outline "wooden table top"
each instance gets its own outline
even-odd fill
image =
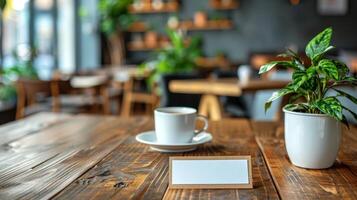
[[[349,145],[343,145],[338,161],[333,168],[326,170],[306,170],[291,166],[284,152],[282,140],[279,125],[271,123],[257,123],[242,119],[227,119],[210,123],[209,131],[213,134],[213,141],[200,147],[197,151],[187,153],[165,154],[152,151],[148,146],[135,141],[135,135],[143,131],[152,130],[154,126],[152,119],[146,117],[124,118],[107,116],[81,115],[72,116],[49,113],[43,113],[9,124],[0,127],[0,199],[113,199],[269,199],[297,199],[303,197],[313,199],[345,198],[357,199],[357,165],[356,161],[357,141],[357,128],[353,127],[349,132],[345,132],[343,141]],[[205,156],[242,155],[252,155],[253,189],[196,190],[190,189],[168,189],[168,166],[169,156],[194,156],[197,155]]]
[[[169,87],[170,91],[178,93],[199,94],[210,94],[226,96],[240,96],[242,92],[272,89],[278,89],[282,88],[290,82],[286,81],[264,80],[258,79],[260,80],[251,80],[244,84],[239,82],[237,78],[221,78],[219,79],[213,79],[183,80],[175,80],[171,81]]]

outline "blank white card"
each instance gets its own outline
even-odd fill
[[[229,156],[225,157],[170,157],[170,187],[175,188],[251,188],[252,186],[251,175],[250,156]]]

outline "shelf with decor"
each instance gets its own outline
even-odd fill
[[[209,20],[204,23],[200,25],[195,24],[194,21],[181,21],[178,27],[180,29],[186,30],[189,31],[209,30],[220,30],[231,29],[233,28],[233,24],[231,20],[225,19],[221,19],[217,20]]]
[[[196,63],[199,67],[209,69],[213,68],[217,68],[218,67],[223,69],[224,68],[229,68],[231,65],[231,63],[228,58],[219,56],[214,56],[216,57],[199,57],[196,61]]]
[[[236,0],[211,0],[210,3],[210,7],[216,10],[233,10],[238,8],[239,6],[239,2]]]
[[[134,41],[128,42],[127,47],[129,51],[152,51],[159,50],[168,46],[169,44],[169,42],[165,40],[163,40],[156,43],[150,44],[146,43],[148,42],[142,41]],[[189,41],[190,40],[185,41],[188,43]]]
[[[179,5],[178,1],[171,1],[167,2],[159,1],[151,1],[153,2],[149,1],[145,0],[147,1],[140,1],[129,6],[129,12],[133,14],[141,14],[160,13],[164,13],[177,12],[179,9]]]
[[[168,37],[164,36],[152,31],[150,31],[145,34],[144,38],[139,38],[135,39],[127,44],[127,49],[130,51],[152,51],[159,50],[163,48],[168,47],[170,44]],[[185,39],[185,45],[187,45],[189,44],[191,40],[189,39]]]
[[[129,51],[152,51],[157,50],[162,48],[163,46],[159,44],[151,46],[148,46],[148,45],[144,43],[146,42],[137,41],[133,41],[128,43],[127,47]]]
[[[130,32],[144,32],[148,31],[149,28],[145,22],[136,21],[138,22],[131,23],[133,24],[129,27],[127,31]]]

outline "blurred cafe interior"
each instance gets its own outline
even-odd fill
[[[0,0],[0,199],[229,199],[357,199],[357,0]]]
[[[270,121],[278,120],[283,100],[274,101],[271,109],[265,114],[263,103],[282,85],[248,85],[244,88],[233,87],[237,80],[244,84],[248,80],[270,80],[289,81],[291,74],[288,70],[274,70],[262,76],[258,74],[259,67],[267,62],[278,59],[277,55],[290,48],[303,56],[305,45],[312,37],[327,27],[333,27],[333,43],[336,48],[328,55],[343,60],[354,75],[357,69],[357,31],[356,27],[357,11],[357,4],[353,1],[334,9],[318,1],[290,0],[267,1],[253,0],[246,1],[224,0],[133,0],[88,0],[84,1],[60,0],[7,0],[1,11],[1,51],[0,122],[4,123],[43,111],[101,114],[120,116],[151,115],[154,107],[179,106],[200,107],[201,112],[211,119],[232,118],[245,118]],[[193,81],[198,80],[222,80],[221,84],[212,85]],[[348,120],[354,121],[349,115]],[[236,80],[232,82],[224,80]]]

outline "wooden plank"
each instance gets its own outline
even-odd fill
[[[211,122],[209,130],[213,133],[214,138],[212,143],[201,146],[197,151],[186,153],[166,154],[153,151],[146,145],[135,142],[134,135],[142,131],[153,130],[153,121],[140,125],[135,126],[140,128],[126,132],[131,135],[99,163],[58,194],[54,199],[106,199],[110,198],[117,199],[218,199],[278,199],[278,196],[265,164],[263,157],[259,149],[251,132],[249,121],[241,120],[225,120],[218,122]],[[252,155],[253,175],[253,180],[254,188],[241,190],[234,189],[222,190],[218,190],[168,189],[168,166],[169,156],[223,156]]]
[[[189,31],[193,31],[208,30],[206,31],[213,30],[220,30],[231,29],[233,28],[233,24],[231,20],[227,19],[220,19],[218,20],[208,20],[204,26],[198,26],[191,20],[185,21],[181,21],[178,28]]]
[[[241,90],[238,86],[237,81],[233,82],[220,82],[213,80],[208,80],[202,79],[204,80],[174,80],[170,82],[169,87],[170,91],[177,93],[198,94],[210,94],[228,96],[240,96],[241,94]]]
[[[255,91],[260,90],[279,89],[285,87],[288,83],[287,81],[259,80],[251,80],[244,84],[240,83],[237,78],[222,78],[218,79],[214,79],[210,80],[205,79],[191,80],[174,80],[170,82],[169,87],[170,91],[179,93],[196,94],[210,94],[226,96],[240,96],[242,92]]]
[[[55,124],[70,118],[71,115],[62,113],[49,113],[45,112],[43,113],[35,114],[23,119],[11,122],[1,126],[0,129],[0,145],[2,145],[9,142],[25,136],[29,134],[37,132],[41,130],[49,127]]]
[[[7,144],[6,148],[0,148],[0,199],[48,199],[60,191],[107,155],[125,139],[125,135],[128,131],[133,130],[147,120],[142,118],[130,119],[121,119],[113,117],[83,116],[77,116],[60,124],[57,124],[49,128]]]
[[[351,127],[350,131],[344,128],[341,148],[338,156],[338,160],[331,169],[321,170],[310,170],[296,167],[291,164],[287,155],[284,144],[283,136],[278,129],[282,127],[276,124],[270,123],[253,123],[252,125],[253,129],[257,136],[257,140],[273,178],[276,186],[280,195],[284,199],[357,199],[357,127]]]

